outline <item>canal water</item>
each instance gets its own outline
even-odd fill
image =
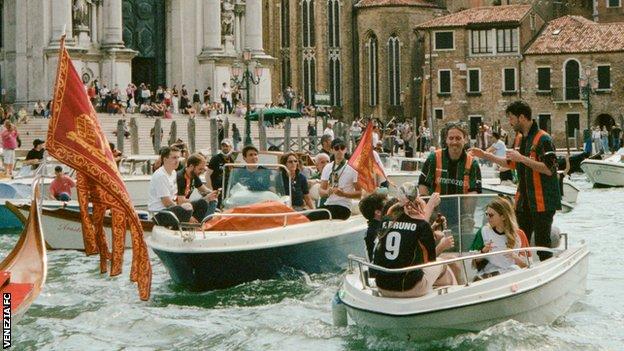
[[[585,239],[589,244],[591,254],[586,296],[572,307],[570,311],[550,326],[536,326],[507,321],[476,334],[466,334],[432,342],[418,343],[398,340],[358,326],[332,327],[330,300],[340,285],[341,274],[307,275],[286,270],[279,279],[252,282],[225,290],[202,293],[189,293],[175,286],[156,256],[151,254],[154,273],[151,301],[145,302],[138,301],[136,287],[128,281],[130,251],[126,251],[124,275],[114,278],[98,274],[98,257],[85,257],[83,253],[71,251],[54,251],[48,253],[49,276],[44,290],[19,324],[13,328],[13,349],[18,350],[325,350],[619,350],[624,349],[624,270],[622,233],[624,226],[624,189],[594,189],[582,177],[574,180],[582,188],[576,209],[566,214],[557,214],[555,222],[564,232],[569,232],[572,244]],[[15,244],[18,235],[0,234],[0,254],[5,255]]]

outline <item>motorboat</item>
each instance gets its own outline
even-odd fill
[[[332,302],[334,325],[344,326],[350,323],[406,338],[413,341],[438,339],[468,332],[477,332],[511,319],[524,323],[549,324],[562,315],[579,299],[585,294],[589,252],[586,244],[582,241],[578,246],[568,247],[568,235],[562,234],[563,239],[557,248],[529,247],[492,252],[482,254],[469,251],[469,243],[472,239],[461,237],[475,233],[464,222],[481,223],[488,195],[466,195],[457,198],[457,211],[453,213],[443,212],[447,216],[461,219],[459,238],[458,249],[453,256],[439,257],[437,261],[399,269],[389,269],[372,264],[366,258],[349,255],[349,268],[340,288]],[[461,285],[439,286],[424,296],[412,298],[389,298],[381,295],[369,270],[383,271],[387,273],[401,273],[441,264],[453,264],[458,266],[463,280]],[[513,252],[522,253],[532,252],[533,256],[525,255],[528,267],[514,270],[485,279],[475,280],[476,272],[471,263],[475,259],[509,254]],[[542,262],[538,261],[535,251],[545,251],[553,253],[553,257]],[[452,199],[443,197],[443,201],[452,203]],[[450,209],[447,203],[446,210]]]
[[[310,222],[305,215],[315,210],[296,212],[289,207],[290,201],[289,189],[284,189],[281,172],[284,167],[280,165],[263,165],[270,182],[268,190],[251,190],[243,180],[244,165],[225,164],[230,174],[223,201],[230,209],[207,217],[198,228],[180,223],[173,229],[155,226],[146,241],[163,263],[175,283],[195,292],[223,288],[258,279],[268,279],[277,276],[285,267],[310,273],[338,271],[346,267],[348,253],[365,253],[364,235],[368,222],[360,215],[353,215],[347,220],[326,219]],[[255,194],[259,199],[255,202],[251,201]],[[265,207],[261,212],[258,207]]]
[[[46,229],[45,243],[47,248],[53,250],[84,250],[84,243],[80,211],[78,207],[70,208],[61,206],[53,208],[44,207],[41,208],[41,220],[43,225]],[[22,221],[26,220],[26,215],[30,210],[31,204],[14,204],[10,202],[6,204],[6,208]],[[144,233],[147,237],[152,230],[154,223],[148,219],[149,215],[148,211],[137,211],[141,220]],[[108,213],[104,218],[103,226],[105,235],[108,243],[112,243],[112,220]],[[125,248],[131,248],[131,236],[128,232],[125,238]]]
[[[47,270],[47,258],[42,229],[42,224],[39,211],[39,191],[35,190],[33,194],[30,209],[26,223],[21,235],[13,249],[0,264],[0,290],[4,297],[6,293],[10,293],[11,315],[11,323],[17,323],[39,295],[42,290],[46,280]]]
[[[581,167],[589,179],[595,186],[614,187],[619,187],[624,186],[624,148],[621,148],[614,154],[603,160],[593,159],[586,159],[581,162]]]

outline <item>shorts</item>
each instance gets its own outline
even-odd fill
[[[387,297],[406,298],[423,296],[432,291],[434,285],[451,285],[458,284],[452,272],[448,266],[444,265],[437,265],[435,266],[427,267],[422,269],[424,274],[420,281],[415,284],[415,286],[410,289],[403,291],[394,291],[378,288],[382,296]]]
[[[3,162],[6,164],[14,164],[15,162],[15,150],[13,149],[4,149],[3,154]]]

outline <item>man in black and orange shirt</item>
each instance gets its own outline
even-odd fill
[[[550,135],[539,128],[537,122],[532,119],[532,112],[530,107],[525,101],[517,101],[510,104],[505,111],[510,123],[515,131],[522,134],[519,151],[509,149],[504,159],[478,149],[470,149],[473,155],[496,163],[502,166],[517,170],[519,180],[515,200],[516,214],[519,226],[526,234],[530,242],[532,233],[535,232],[535,246],[551,247],[551,229],[554,215],[557,210],[561,209],[561,196],[557,173],[557,161],[553,141]],[[549,252],[538,252],[539,260],[545,260],[553,255]]]
[[[197,221],[201,221],[208,215],[214,213],[217,205],[218,190],[211,191],[198,177],[206,171],[206,159],[200,154],[192,154],[187,159],[185,168],[177,172],[176,180],[177,186],[177,196],[176,200],[177,206],[189,201],[193,207],[193,216]],[[194,189],[198,190],[202,198],[192,201],[189,199]]]

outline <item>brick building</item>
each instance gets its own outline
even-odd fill
[[[425,92],[428,119],[435,129],[437,123],[453,120],[463,120],[469,124],[471,137],[475,138],[480,123],[485,122],[489,124],[505,119],[504,111],[507,104],[521,97],[521,69],[522,53],[539,31],[544,24],[544,20],[536,13],[530,5],[509,5],[473,8],[426,22],[416,27],[425,34]]]
[[[589,125],[594,126],[605,126],[610,129],[614,123],[620,124],[624,110],[624,87],[615,83],[624,81],[624,22],[610,23],[597,23],[578,16],[566,16],[551,21],[524,53],[525,58],[522,64],[523,76],[523,98],[530,102],[541,127],[554,135],[558,144],[563,146],[566,121],[568,125],[567,136],[575,137],[574,130],[587,129],[589,113]],[[587,95],[589,90],[589,110]]]

